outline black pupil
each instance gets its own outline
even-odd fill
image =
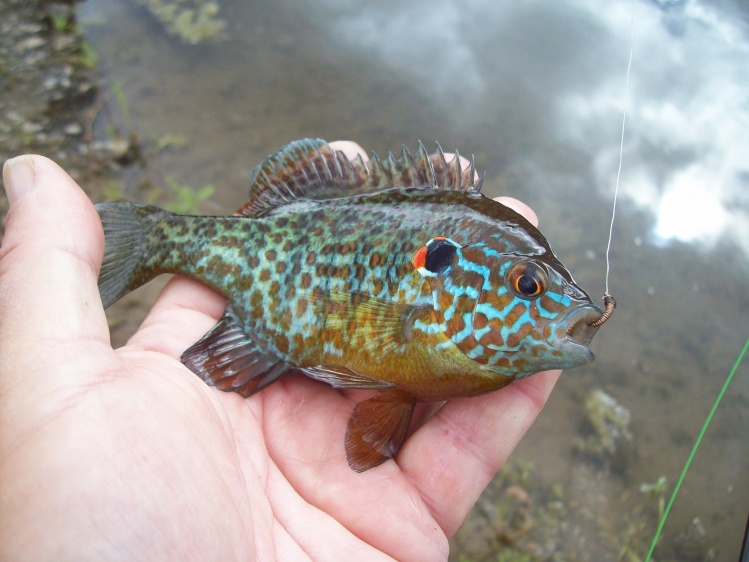
[[[448,268],[451,263],[453,258],[457,251],[456,246],[445,240],[436,240],[428,246],[425,263],[425,268],[432,273],[438,274],[443,272]]]
[[[538,290],[538,283],[532,276],[528,275],[523,275],[518,279],[517,284],[518,290],[525,295],[535,295]]]

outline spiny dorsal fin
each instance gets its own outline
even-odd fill
[[[479,194],[484,177],[476,179],[475,166],[472,158],[469,167],[464,170],[456,163],[460,161],[456,150],[456,158],[448,161],[438,143],[436,153],[430,155],[420,141],[414,156],[403,146],[401,156],[397,160],[391,152],[382,160],[374,153],[366,164],[360,156],[350,162],[341,151],[335,151],[322,139],[303,139],[286,145],[253,169],[251,175],[248,201],[237,212],[241,215],[256,217],[271,209],[300,198],[320,200],[371,194],[390,189],[407,188],[428,188],[464,191],[470,194]]]

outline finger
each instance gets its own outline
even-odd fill
[[[368,156],[364,149],[359,145],[352,141],[342,140],[344,141],[334,141],[329,143],[329,146],[334,150],[342,152],[350,160],[355,160],[357,156],[361,156],[364,161],[368,161]]]
[[[365,162],[369,159],[365,150],[355,142],[345,140],[343,141],[334,141],[329,143],[329,146],[335,150],[341,152],[350,160],[355,160],[359,155]],[[465,170],[469,168],[471,164],[470,160],[461,156],[460,159],[461,169]],[[449,163],[455,158],[455,153],[444,153],[446,161]],[[478,173],[474,176],[478,179]]]
[[[38,348],[43,341],[44,346],[94,341],[109,344],[109,335],[97,285],[97,278],[103,252],[104,238],[98,215],[89,199],[72,179],[52,161],[40,156],[22,156],[8,161],[3,168],[4,183],[11,203],[0,251],[0,337],[4,350],[11,350],[14,358],[25,356],[31,363],[39,360]],[[56,377],[56,373],[39,373],[39,376]]]
[[[514,210],[526,218],[530,222],[537,227],[539,222],[536,213],[528,206],[524,203],[516,199],[509,197],[497,197],[495,200]]]
[[[549,371],[516,381],[504,389],[481,396],[448,401],[433,418],[410,437],[398,457],[398,465],[419,492],[432,514],[448,537],[455,533],[478,498],[533,422],[546,401],[561,371]]]
[[[342,394],[302,377],[279,381],[256,396],[262,403],[262,418],[266,428],[266,445],[273,461],[306,502],[329,514],[362,540],[400,560],[447,560],[447,540],[432,515],[392,460],[374,469],[361,474],[349,469],[344,448],[344,439],[347,423],[355,404],[361,400],[364,391]],[[386,512],[373,506],[387,506]]]

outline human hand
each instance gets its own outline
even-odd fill
[[[58,167],[46,158],[25,156],[6,163],[3,180],[11,203],[0,257],[0,559],[153,560],[446,560],[448,540],[543,406],[559,372],[544,373],[517,381],[501,391],[472,398],[451,400],[409,438],[396,458],[360,475],[348,468],[343,445],[346,423],[362,391],[339,391],[303,377],[287,377],[248,399],[209,387],[179,362],[179,355],[213,326],[223,312],[224,299],[197,283],[178,276],[169,282],[140,329],[125,347],[113,351],[96,283],[105,242],[98,216],[84,192]],[[534,214],[517,202],[505,201],[534,221]],[[337,146],[351,156],[361,149],[348,142]]]

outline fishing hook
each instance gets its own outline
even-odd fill
[[[594,327],[598,327],[604,324],[612,315],[616,306],[616,302],[614,298],[610,294],[606,293],[603,298],[605,306],[605,309],[601,317],[597,320],[588,324],[589,326]]]

